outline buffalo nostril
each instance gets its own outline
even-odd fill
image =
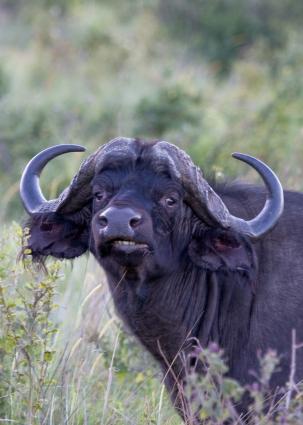
[[[137,216],[132,217],[129,222],[130,226],[130,227],[134,228],[140,224],[142,219],[143,218],[139,215],[135,215]]]
[[[107,227],[108,223],[108,221],[106,217],[107,216],[101,215],[99,215],[98,222],[100,226],[100,227],[104,228]]]

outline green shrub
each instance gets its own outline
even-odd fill
[[[162,87],[155,92],[152,96],[145,97],[139,101],[135,111],[136,129],[136,133],[156,138],[162,137],[168,132],[173,131],[178,132],[185,126],[194,127],[198,125],[201,118],[199,112],[201,101],[201,94],[188,89],[185,85],[176,84]]]
[[[161,0],[159,4],[159,14],[173,35],[178,37],[180,41],[185,41],[189,49],[195,50],[213,64],[219,73],[223,74],[229,71],[235,59],[240,57],[247,48],[258,42],[263,44],[267,50],[282,48],[287,40],[289,27],[294,28],[300,28],[303,12],[302,4],[292,0],[285,1],[281,0],[259,1],[251,0],[247,1],[237,0],[194,0],[189,3],[184,0],[173,1],[169,0]]]
[[[21,268],[17,266],[11,267],[12,248],[2,240],[0,259],[0,312],[1,324],[0,337],[1,393],[0,417],[30,423],[41,423],[41,412],[45,412],[45,402],[48,390],[54,383],[50,371],[50,366],[54,357],[53,342],[57,329],[50,319],[50,315],[56,307],[54,300],[57,282],[59,278],[60,268],[59,263],[53,263],[49,269],[49,273],[43,277],[29,272],[24,276]],[[16,235],[13,242],[17,243],[20,236],[20,229],[15,228]]]
[[[121,333],[117,320],[107,314],[112,309],[108,302],[98,306],[101,310],[94,313],[100,322],[96,324],[98,331],[93,338],[87,334],[85,327],[85,317],[79,296],[82,290],[82,301],[89,304],[90,293],[84,295],[83,286],[84,275],[80,272],[85,268],[82,260],[75,266],[77,270],[68,273],[68,268],[62,263],[51,261],[47,263],[48,273],[34,269],[29,261],[25,261],[26,270],[19,261],[16,265],[16,257],[22,235],[19,227],[14,225],[4,231],[0,242],[0,421],[31,425],[52,424],[86,424],[93,425],[97,423],[122,425],[126,423],[137,424],[155,424],[161,415],[163,425],[179,424],[179,420],[175,417],[159,382],[155,377],[158,373],[144,353],[134,343],[133,338]],[[66,287],[66,280],[72,280],[73,289]],[[90,321],[89,326],[95,325]]]

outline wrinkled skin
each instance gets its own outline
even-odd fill
[[[185,375],[182,353],[191,352],[195,337],[204,347],[214,340],[224,349],[231,376],[244,384],[254,380],[251,371],[258,371],[257,352],[275,348],[281,356],[280,371],[273,375],[272,386],[283,385],[288,378],[292,328],[297,330],[297,339],[303,341],[303,275],[300,256],[303,231],[300,218],[303,205],[303,195],[286,192],[286,206],[284,215],[274,230],[260,241],[253,244],[248,238],[230,231],[210,227],[197,218],[189,206],[184,201],[183,187],[166,172],[153,169],[148,160],[148,147],[144,159],[135,163],[126,162],[117,164],[106,163],[94,179],[92,185],[92,198],[85,209],[91,213],[91,219],[80,216],[38,215],[31,220],[29,245],[37,259],[49,255],[61,258],[74,258],[89,249],[105,270],[118,314],[159,363],[165,376],[165,383],[176,408],[184,419],[189,421],[188,405],[182,394]],[[215,189],[232,213],[247,219],[254,217],[264,204],[265,195],[262,189],[250,186],[238,185]],[[302,355],[297,360],[296,379],[303,379]]]

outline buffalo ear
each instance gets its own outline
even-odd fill
[[[233,232],[224,230],[211,229],[204,232],[198,237],[193,238],[189,246],[189,255],[193,263],[205,269],[213,271],[221,270],[224,271],[229,271],[248,272],[250,275],[256,268],[256,258],[254,250],[249,240]]]
[[[77,224],[73,221],[63,216],[56,213],[47,213],[45,214],[40,214],[32,217],[26,228],[28,229],[28,236],[25,238],[23,250],[25,252],[29,249],[33,259],[41,259],[42,257],[51,256],[58,258],[62,258],[71,259],[82,255],[88,248],[89,233],[88,228],[84,223],[80,224]]]

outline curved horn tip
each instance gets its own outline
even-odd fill
[[[244,162],[246,162],[247,159],[251,159],[255,160],[256,158],[250,155],[241,153],[239,152],[234,152],[230,155],[234,158],[240,160]]]
[[[82,152],[86,151],[86,148],[84,146],[76,144],[65,144],[61,143],[63,144],[59,144],[51,146],[39,152],[38,155],[39,155],[44,152],[53,150],[58,149],[68,149],[70,153],[71,152]]]
[[[267,188],[267,199],[262,211],[253,219],[247,222],[242,221],[235,217],[231,218],[236,228],[242,228],[245,233],[252,238],[257,239],[269,232],[276,224],[283,212],[284,204],[284,195],[282,186],[278,178],[271,168],[263,162],[252,156],[236,152],[231,155],[237,159],[242,161],[253,167],[258,173],[263,180]]]
[[[70,146],[75,147],[73,148],[78,149],[79,152],[83,152],[87,150],[86,149],[84,146],[76,144],[70,144]]]
[[[55,145],[48,148],[46,149],[52,149],[56,147],[60,147],[64,148],[65,147],[71,150],[72,148],[74,152],[82,152],[86,151],[86,148],[84,146],[76,144],[58,144],[60,145]]]
[[[47,202],[42,193],[39,182],[39,178],[40,174],[49,161],[58,156],[70,152],[82,152],[86,150],[86,148],[80,145],[74,144],[58,144],[45,149],[39,153],[29,161],[22,174],[20,184],[20,194],[25,210],[31,215],[37,212],[41,209],[41,206]]]
[[[86,149],[84,146],[76,144],[67,144],[67,146],[70,146],[78,150],[79,151],[83,152],[87,150]]]
[[[237,152],[233,152],[235,153],[232,153],[232,157],[245,163],[253,167],[260,175],[267,186],[268,186],[268,183],[266,178],[265,177],[269,178],[270,176],[272,181],[275,181],[275,185],[282,191],[282,187],[280,182],[278,178],[274,172],[266,163],[261,160],[256,158],[256,157],[250,155]],[[262,174],[265,172],[265,175]]]

